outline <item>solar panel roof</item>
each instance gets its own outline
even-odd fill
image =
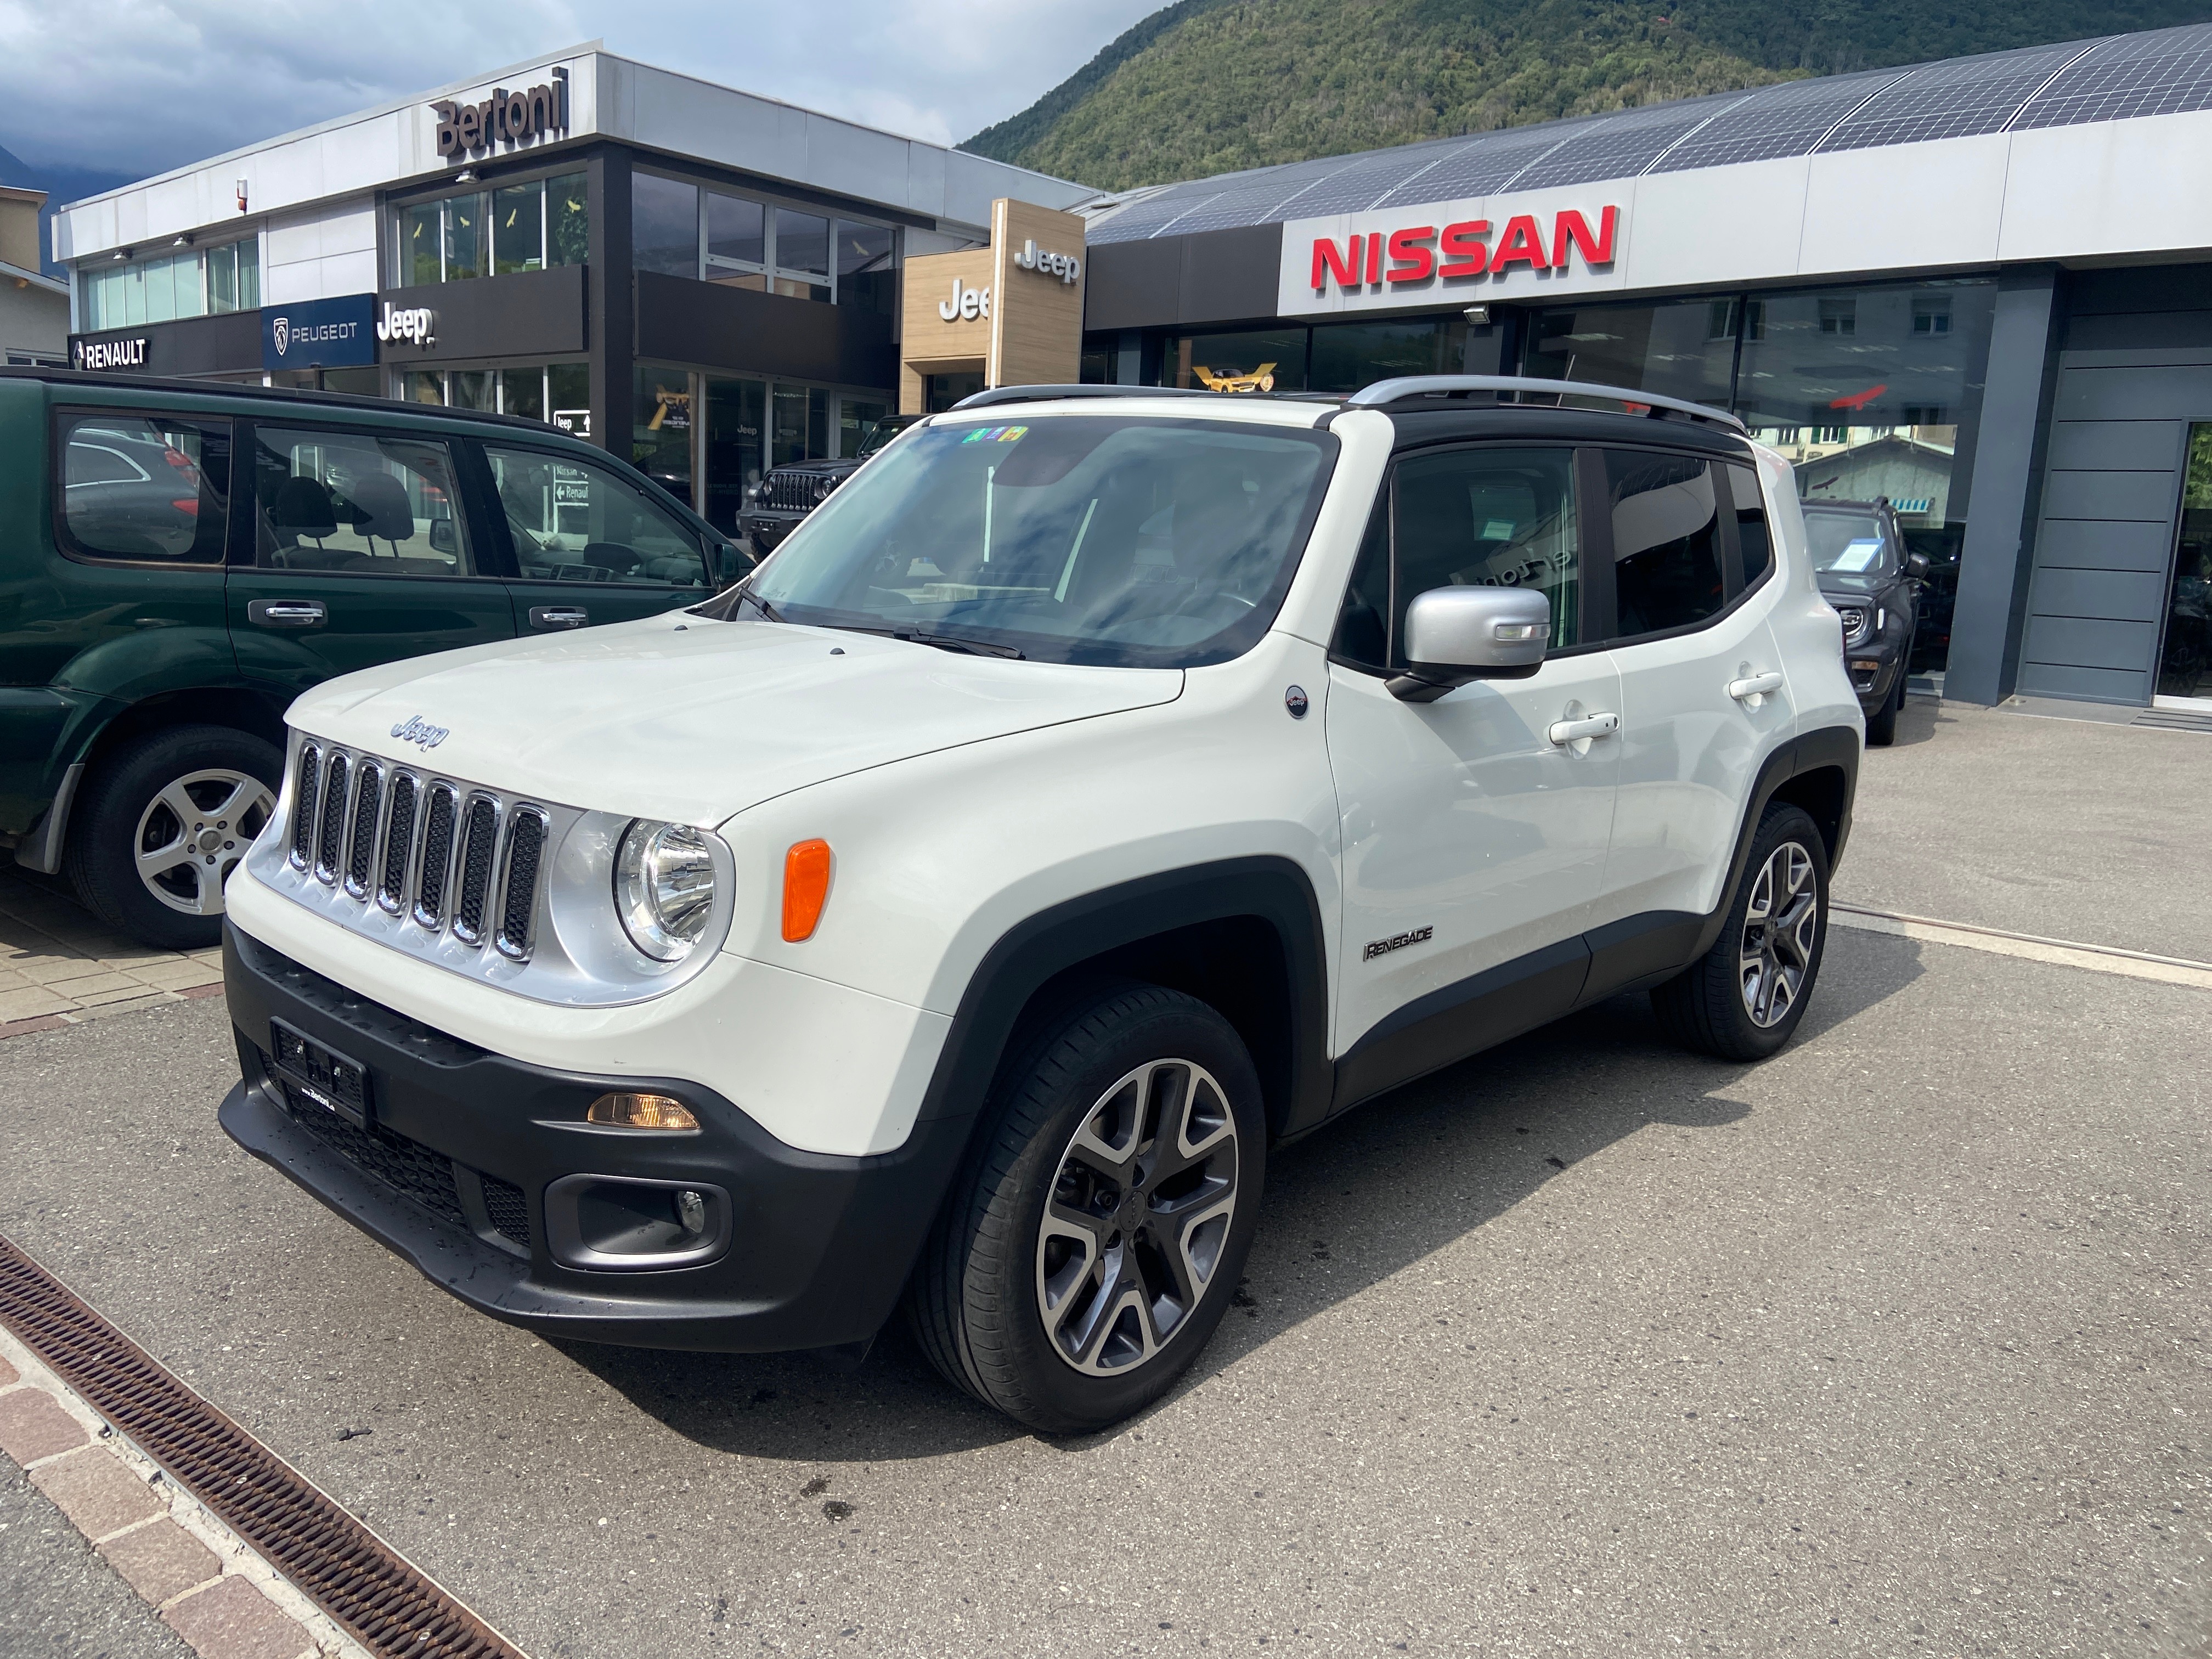
[[[1241,172],[1172,185],[1093,219],[1087,237],[1093,245],[1362,210],[1390,204],[1469,199],[1503,191],[1593,182],[1767,159],[2022,129],[2058,127],[2212,108],[2212,22],[1831,77],[1785,82],[1762,88]]]

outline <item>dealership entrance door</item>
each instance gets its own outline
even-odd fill
[[[2166,621],[2157,689],[2158,702],[2198,703],[2212,710],[2212,422],[2196,422],[2189,429],[2173,574]]]

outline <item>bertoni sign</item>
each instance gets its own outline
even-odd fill
[[[1484,200],[1414,205],[1288,222],[1284,227],[1279,287],[1283,315],[1437,305],[1462,296],[1514,300],[1616,285],[1627,231],[1627,211],[1617,202],[1591,202],[1580,191],[1554,190]]]
[[[490,98],[481,103],[441,100],[428,106],[437,118],[436,151],[441,159],[487,151],[501,143],[510,145],[568,131],[568,71],[555,67],[550,82],[524,90],[495,87]]]

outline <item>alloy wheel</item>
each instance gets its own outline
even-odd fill
[[[1759,869],[1750,892],[1741,939],[1739,983],[1745,1006],[1754,1025],[1768,1030],[1779,1024],[1796,1004],[1812,970],[1820,921],[1818,882],[1813,860],[1804,848],[1792,840],[1777,848]]]
[[[222,883],[269,821],[276,802],[270,787],[249,774],[225,768],[195,771],[177,779],[161,790],[141,812],[132,843],[137,873],[148,891],[167,908],[193,916],[213,916],[223,913]]]
[[[1063,1152],[1041,1222],[1036,1248],[1036,1296],[1045,1331],[1060,1359],[1086,1375],[1121,1375],[1151,1359],[1170,1340],[1209,1291],[1227,1240],[1237,1200],[1238,1146],[1235,1119],[1221,1086],[1207,1070],[1188,1060],[1163,1058],[1133,1068],[1107,1090],[1085,1115]]]

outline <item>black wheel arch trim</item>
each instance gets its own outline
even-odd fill
[[[1122,882],[1049,907],[1011,928],[990,949],[968,981],[917,1115],[917,1122],[978,1115],[1023,1013],[1041,989],[1057,976],[1110,957],[1115,951],[1206,924],[1249,917],[1269,927],[1279,942],[1289,1001],[1287,1064],[1267,1102],[1270,1127],[1280,1134],[1325,1118],[1332,1093],[1332,1066],[1327,1050],[1328,978],[1324,927],[1311,881],[1304,869],[1287,856],[1259,855],[1182,867]],[[1254,1054],[1264,1082],[1271,1069],[1263,1056]]]

